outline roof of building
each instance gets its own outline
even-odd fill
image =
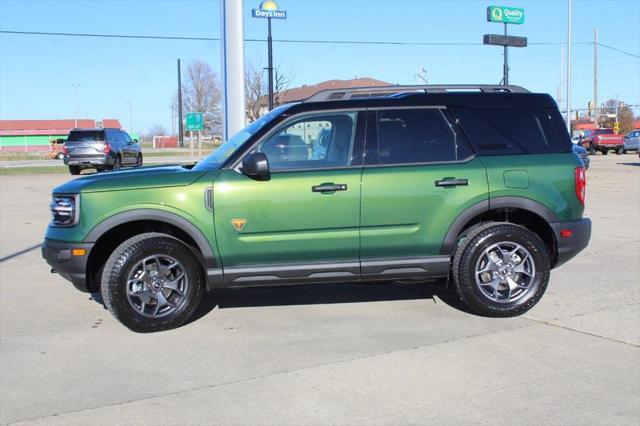
[[[281,104],[299,101],[306,99],[318,92],[329,89],[340,89],[357,87],[376,86],[389,86],[392,84],[390,83],[366,77],[347,80],[337,80],[337,79],[325,81],[314,85],[304,85],[300,87],[292,88],[284,91],[278,94],[278,102]]]
[[[98,127],[96,120],[90,119],[62,119],[60,120],[0,120],[0,136],[43,135],[61,135],[68,134],[73,128],[93,128]],[[117,128],[122,128],[118,119],[102,119],[102,127]]]

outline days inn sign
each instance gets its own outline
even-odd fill
[[[279,10],[277,3],[273,0],[264,0],[260,5],[258,9],[252,9],[252,18],[263,18],[286,19],[286,10]]]

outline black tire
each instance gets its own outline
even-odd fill
[[[592,144],[591,144],[588,149],[588,154],[591,155],[595,155],[596,153],[596,152]]]
[[[113,170],[120,170],[122,166],[121,158],[120,155],[116,155],[115,160],[114,158],[114,163],[111,168]]]
[[[69,166],[69,171],[71,175],[79,175],[81,172],[81,167],[77,166]]]
[[[135,167],[142,167],[143,163],[143,158],[142,154],[139,154],[138,153],[136,162]]]
[[[62,153],[58,153],[56,157],[56,159],[61,160],[65,159],[64,158],[64,154]]]
[[[601,151],[603,155],[607,155],[608,154],[608,150],[606,149],[602,149]]]
[[[191,317],[201,301],[204,291],[204,275],[193,251],[181,241],[169,235],[158,233],[144,233],[131,238],[122,243],[111,255],[105,265],[101,280],[101,292],[105,305],[112,315],[124,325],[133,331],[140,332],[153,332],[166,330],[178,327],[183,324]],[[155,317],[145,316],[133,307],[127,294],[128,277],[143,259],[156,255],[161,256],[170,256],[179,262],[184,266],[184,273],[188,286],[184,290],[184,294],[179,300],[173,299],[176,305],[173,310],[163,316]]]
[[[496,317],[509,317],[521,315],[529,310],[538,302],[545,292],[550,276],[550,265],[548,249],[538,236],[522,226],[506,223],[491,223],[474,228],[459,245],[455,254],[452,269],[454,282],[459,295],[464,302],[475,312],[483,316]],[[510,302],[498,302],[485,295],[476,282],[476,266],[485,250],[493,245],[502,242],[509,242],[518,244],[528,251],[535,267],[535,271],[527,290],[522,296]]]

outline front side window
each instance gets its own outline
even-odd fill
[[[357,112],[342,112],[340,113],[326,113],[308,116],[287,124],[269,136],[255,147],[254,151],[263,153],[268,157],[270,169],[274,171],[283,170],[311,169],[341,167],[346,167],[352,165]]]
[[[441,109],[398,109],[396,110],[381,110],[377,112],[378,156],[378,164],[400,164],[423,163],[457,161],[468,158],[471,154],[469,149],[459,136],[455,128],[449,122]]]

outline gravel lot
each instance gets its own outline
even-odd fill
[[[588,175],[587,212],[595,225],[590,246],[577,258],[552,273],[551,284],[540,304],[522,318],[487,319],[465,312],[453,295],[432,285],[333,285],[228,291],[209,295],[197,320],[177,330],[149,335],[134,334],[117,323],[99,303],[56,275],[52,275],[38,251],[48,219],[49,190],[70,178],[65,175],[0,176],[0,422],[38,424],[425,424],[639,424],[640,415],[640,165],[637,155],[594,155]]]

